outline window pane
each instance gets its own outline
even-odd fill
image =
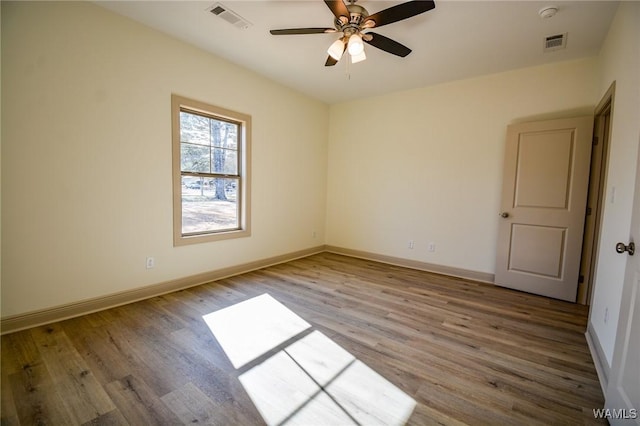
[[[196,144],[210,145],[211,136],[210,133],[210,119],[202,116],[182,111],[180,113],[180,134],[181,142],[195,143]]]
[[[210,148],[206,146],[195,145],[182,143],[181,146],[181,171],[210,173],[211,169],[210,156]]]
[[[222,121],[211,119],[211,126],[212,144],[216,147],[237,149],[238,125]]]
[[[238,179],[217,179],[207,178],[203,179],[186,176],[182,176],[182,234],[189,234],[239,229],[239,213],[237,199]]]
[[[213,151],[213,162],[212,160],[213,173],[218,173],[235,175],[238,174],[238,170],[237,151],[225,149],[218,148],[214,148]]]

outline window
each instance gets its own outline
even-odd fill
[[[224,239],[250,236],[249,217],[249,193],[250,134],[251,116],[172,95],[173,182],[174,202],[174,245],[180,245]]]

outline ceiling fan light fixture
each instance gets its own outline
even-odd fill
[[[348,48],[349,54],[353,57],[358,56],[364,52],[364,44],[361,36],[357,33],[350,36],[348,43]]]
[[[351,60],[354,64],[365,60],[366,59],[366,55],[364,51],[364,49],[360,54],[356,55],[351,55]]]
[[[331,57],[337,61],[339,61],[341,58],[344,52],[344,43],[342,39],[338,39],[332,43],[327,52]]]

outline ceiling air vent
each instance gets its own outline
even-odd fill
[[[557,50],[566,48],[567,32],[563,34],[553,35],[545,38],[544,43],[544,50],[545,52]]]
[[[239,29],[245,29],[249,28],[252,24],[248,21],[236,13],[231,10],[226,6],[219,2],[217,2],[208,8],[208,11],[217,16],[223,19]]]

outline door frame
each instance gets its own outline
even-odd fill
[[[604,207],[604,197],[609,159],[609,151],[611,131],[611,118],[613,114],[613,108],[615,97],[615,80],[610,86],[594,110],[594,145],[592,146],[591,171],[589,179],[588,198],[587,206],[591,213],[586,212],[580,271],[580,282],[578,287],[577,304],[590,305],[592,300],[594,283],[597,270],[597,262],[599,251],[599,243],[601,231],[601,224]]]

